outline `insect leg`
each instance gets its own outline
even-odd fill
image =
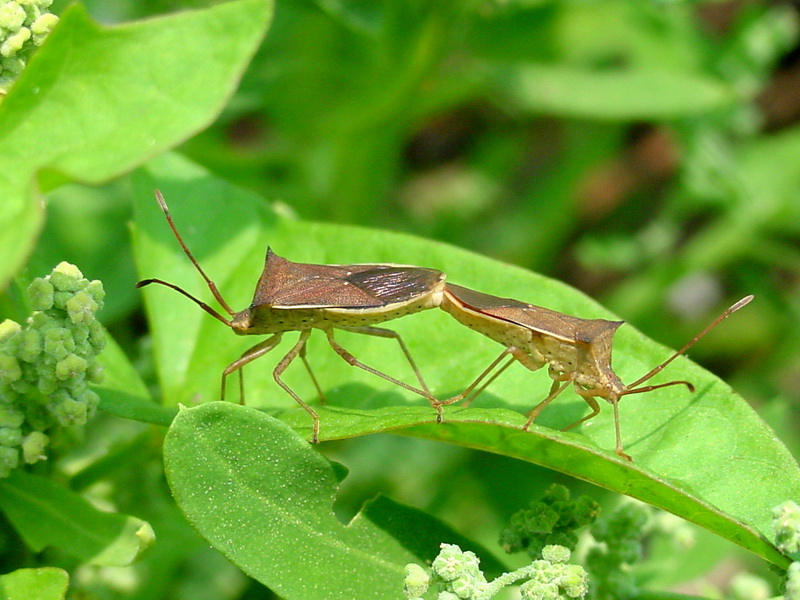
[[[277,333],[252,347],[243,353],[241,357],[226,367],[222,374],[221,387],[221,400],[225,401],[226,382],[227,376],[236,371],[240,371],[240,404],[244,404],[244,387],[243,383],[242,370],[245,365],[273,349],[280,341],[282,333]]]
[[[468,406],[516,360],[532,371],[538,370],[542,365],[541,361],[537,361],[530,354],[514,346],[509,346],[496,358],[492,362],[464,391],[457,395],[441,402],[441,404],[446,405],[458,402],[466,397],[463,407]],[[498,366],[509,353],[511,355],[510,359],[492,374],[490,378],[486,382],[481,385],[482,380]],[[476,391],[475,387],[480,386]]]
[[[365,326],[359,327],[339,327],[347,331],[380,337],[396,339],[399,344],[401,349],[412,368],[423,390],[430,396],[430,391],[423,378],[422,375],[400,335],[396,331],[375,327]]]
[[[512,352],[513,348],[507,348],[485,369],[473,383],[460,394],[456,396],[456,400],[451,399],[445,402],[457,401],[462,398],[466,398],[463,404],[466,408],[514,362],[514,357],[510,356],[508,361],[495,371],[487,381],[475,389],[482,379],[496,367],[504,357]]]
[[[442,409],[437,400],[427,391],[423,391],[363,363],[357,359],[337,342],[334,337],[334,329],[326,329],[326,333],[329,343],[335,352],[341,356],[346,362],[352,366],[356,366],[403,388],[426,398],[437,411],[437,422],[441,422],[442,414]]]
[[[616,445],[615,452],[621,457],[633,463],[632,457],[625,453],[624,453],[621,439],[620,424],[618,405],[619,398],[612,398],[611,403],[613,407],[615,423]]]
[[[310,362],[308,360],[306,356],[307,345],[304,344],[301,349],[299,355],[304,364],[309,375],[317,391],[320,400],[320,404],[325,404],[325,397],[323,392],[311,368]]]
[[[525,432],[545,407],[557,397],[571,382],[573,378],[568,378],[562,381],[559,379],[554,379],[548,396],[535,407],[530,413],[527,421],[523,428]]]
[[[310,415],[313,420],[312,439],[312,443],[318,443],[319,429],[320,427],[318,414],[293,391],[280,377],[289,365],[302,351],[311,332],[310,328],[300,332],[299,340],[279,362],[273,371],[273,376],[276,382]]]
[[[608,401],[612,404],[614,415],[616,442],[615,452],[621,457],[632,462],[633,459],[627,454],[623,450],[618,406],[620,398],[612,396]],[[596,399],[590,395],[591,390],[577,389],[576,385],[576,391],[587,403],[591,407],[592,412],[562,430],[567,431],[596,416],[600,411],[600,406]]]

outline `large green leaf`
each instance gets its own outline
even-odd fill
[[[271,15],[272,3],[262,0],[239,0],[210,8],[109,28],[101,27],[89,19],[84,9],[77,4],[64,13],[60,22],[0,106],[0,199],[0,245],[4,258],[0,267],[0,285],[4,284],[25,260],[42,225],[43,212],[34,177],[43,170],[53,175],[50,185],[64,177],[94,184],[123,173],[184,140],[208,124],[221,110],[264,34]]]
[[[565,393],[541,415],[537,426],[527,433],[520,431],[525,412],[546,395],[550,382],[544,369],[533,373],[515,365],[467,410],[453,406],[445,412],[445,422],[438,426],[426,401],[347,365],[324,344],[324,336],[314,335],[308,356],[327,396],[329,408],[320,409],[322,440],[391,431],[442,440],[519,458],[554,469],[654,504],[703,526],[783,566],[787,562],[771,544],[771,508],[786,499],[800,495],[800,469],[785,448],[753,410],[723,382],[683,357],[655,380],[686,379],[695,383],[697,393],[674,387],[623,399],[620,409],[625,446],[636,462],[625,462],[615,455],[612,411],[608,409],[573,433],[556,431],[586,413],[586,405],[576,396]],[[451,280],[492,294],[514,297],[582,317],[616,318],[592,300],[559,282],[449,246],[381,231],[300,222],[279,216],[258,198],[211,179],[206,173],[171,156],[151,163],[137,182],[136,255],[142,277],[159,277],[182,286],[209,302],[211,296],[176,242],[152,198],[152,188],[162,188],[188,245],[235,309],[247,306],[261,270],[266,246],[293,260],[325,263],[394,262],[441,268]],[[240,339],[171,289],[145,290],[162,386],[168,400],[188,404],[219,398],[220,371],[255,340]],[[443,312],[430,310],[388,324],[405,338],[435,394],[443,398],[464,388],[501,349],[493,342],[459,325]],[[287,409],[283,417],[308,437],[312,422],[272,380],[271,370],[296,336],[290,333],[279,348],[246,368],[247,403],[258,408]],[[624,381],[631,382],[668,356],[670,351],[624,325],[615,339],[615,368]],[[357,357],[382,370],[412,382],[413,374],[392,341],[344,333],[339,338]],[[313,401],[316,394],[301,365],[291,365],[284,379],[306,400]],[[735,319],[746,319],[746,308],[722,326],[735,326]]]
[[[4,600],[29,600],[34,598],[38,600],[61,600],[66,596],[69,580],[68,574],[61,569],[50,567],[38,568],[20,569],[0,576],[0,597]]]
[[[406,563],[432,561],[442,539],[479,551],[487,568],[503,568],[487,554],[423,513],[381,497],[373,501],[346,526],[333,513],[333,503],[338,482],[332,465],[284,423],[250,408],[218,402],[180,411],[165,440],[165,468],[176,502],[199,532],[215,547],[246,572],[284,597],[308,600],[351,600],[355,598],[395,598],[401,594],[404,567]]]
[[[16,470],[7,478],[0,481],[0,508],[32,549],[37,552],[52,546],[87,563],[105,566],[127,566],[139,559],[155,540],[153,531],[148,522],[126,515],[99,511],[80,495],[47,479]]]

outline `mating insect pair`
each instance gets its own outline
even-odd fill
[[[541,411],[572,383],[577,393],[589,404],[592,412],[565,429],[570,429],[599,414],[598,397],[607,400],[614,408],[617,454],[630,460],[623,450],[619,422],[618,403],[622,396],[680,384],[693,390],[692,384],[684,380],[646,386],[642,385],[692,346],[723,319],[752,300],[750,295],[733,305],[679,351],[632,384],[625,386],[611,368],[612,337],[622,322],[597,319],[582,319],[514,300],[496,297],[446,282],[445,274],[434,269],[390,264],[322,265],[289,262],[268,249],[265,264],[250,307],[236,313],[231,309],[181,238],[160,192],[156,191],[156,198],[183,251],[203,277],[215,299],[229,315],[230,319],[174,284],[158,279],[141,280],[136,287],[157,283],[178,291],[239,335],[271,335],[230,364],[222,373],[221,399],[225,397],[227,375],[240,372],[240,400],[244,402],[243,367],[276,347],[285,331],[300,331],[300,337],[272,371],[276,381],[313,419],[312,442],[319,440],[319,415],[280,378],[285,369],[299,356],[305,365],[321,399],[323,394],[306,357],[306,344],[312,329],[323,329],[333,350],[349,363],[427,399],[441,420],[443,406],[464,400],[468,404],[515,360],[532,371],[547,366],[553,382],[549,395],[532,410],[524,427],[526,431]],[[431,393],[404,342],[397,332],[373,326],[378,323],[439,306],[460,322],[502,344],[506,348],[460,395],[438,401]],[[418,380],[419,387],[412,386],[357,360],[334,338],[334,329],[396,339]]]

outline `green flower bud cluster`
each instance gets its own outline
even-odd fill
[[[626,600],[635,596],[638,590],[633,574],[628,567],[642,559],[642,541],[645,535],[644,530],[649,518],[650,511],[648,507],[639,503],[627,502],[619,507],[611,514],[598,520],[590,530],[594,539],[603,544],[594,547],[587,553],[586,566],[592,576],[593,586],[593,597],[597,600]]]
[[[546,546],[542,552],[542,558],[525,567],[502,575],[491,582],[487,581],[480,567],[480,560],[474,553],[461,550],[457,545],[441,544],[441,551],[431,565],[432,575],[428,575],[422,567],[412,564],[406,566],[404,588],[406,598],[410,600],[421,600],[433,582],[438,592],[436,600],[489,600],[498,594],[502,589],[519,581],[526,580],[519,588],[522,600],[568,600],[584,597],[588,590],[588,576],[580,566],[568,564],[571,554],[568,548],[561,546]]]
[[[774,520],[773,525],[776,538],[775,543],[779,550],[784,553],[793,557],[800,557],[800,506],[791,500],[788,500],[773,508],[772,515]]]
[[[800,600],[800,562],[793,562],[789,567],[787,571],[787,578],[784,585],[784,589],[783,600]]]
[[[105,331],[94,315],[103,306],[104,292],[101,281],[88,281],[75,266],[62,261],[47,277],[35,279],[28,288],[28,294],[34,313],[23,327],[10,319],[0,323],[0,477],[5,477],[20,462],[33,463],[45,458],[45,451],[54,429],[81,426],[94,414],[99,398],[87,385],[101,381],[102,371],[95,358],[105,345]]]
[[[582,598],[588,593],[588,576],[586,572],[581,566],[568,564],[571,554],[570,550],[564,546],[552,545],[542,549],[542,559],[534,562],[531,566],[534,571],[529,580],[520,587],[520,593],[522,600],[564,600]]]
[[[531,558],[538,559],[544,547],[548,545],[560,545],[574,550],[578,540],[575,531],[594,522],[599,514],[600,505],[586,495],[571,501],[569,489],[560,485],[553,485],[545,493],[541,500],[532,502],[529,507],[514,514],[510,519],[509,526],[500,533],[499,543],[507,553],[512,553],[526,550]]]
[[[0,0],[0,94],[5,93],[21,72],[35,49],[40,46],[58,21],[57,16],[47,12],[53,0]]]

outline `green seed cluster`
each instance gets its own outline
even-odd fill
[[[540,558],[542,550],[546,545],[560,545],[574,550],[578,540],[575,531],[594,522],[600,511],[599,504],[586,495],[571,501],[569,489],[560,485],[553,485],[546,491],[541,500],[533,501],[528,508],[519,511],[510,517],[509,526],[500,533],[499,543],[507,553],[512,553],[526,550],[531,558],[536,559]]]
[[[629,566],[641,560],[643,551],[644,528],[649,518],[649,509],[642,504],[630,502],[621,505],[612,513],[595,522],[590,531],[595,540],[602,543],[592,548],[586,556],[586,567],[592,576],[593,586],[593,598],[600,600],[627,600],[635,597],[638,592],[638,586]]]
[[[431,564],[431,576],[419,565],[411,564],[406,566],[404,588],[406,598],[410,600],[421,600],[433,583],[438,591],[436,600],[489,600],[497,595],[502,589],[519,581],[526,580],[519,588],[520,596],[523,600],[570,600],[584,597],[588,591],[588,576],[581,566],[568,564],[572,552],[566,547],[554,545],[543,547],[542,558],[523,568],[504,574],[489,583],[480,569],[480,560],[474,553],[461,550],[460,546],[443,543],[439,554]]]
[[[35,49],[40,46],[58,21],[57,16],[47,12],[53,0],[0,0],[0,95],[6,92],[22,71]]]
[[[55,429],[82,426],[95,412],[99,398],[87,385],[101,381],[102,371],[95,358],[105,345],[105,330],[95,318],[95,313],[102,308],[104,296],[102,282],[86,280],[78,268],[63,261],[47,277],[35,279],[28,288],[28,294],[34,313],[23,327],[10,319],[0,323],[0,477],[4,477],[19,464],[20,459],[29,464],[45,458],[44,451]]]
[[[529,580],[520,586],[520,595],[523,600],[564,600],[582,598],[588,593],[588,579],[586,571],[578,565],[568,564],[571,554],[569,549],[563,546],[551,545],[542,549],[542,560],[535,561],[532,565],[534,571]]]
[[[800,506],[793,501],[789,500],[775,507],[772,512],[773,519],[773,526],[776,537],[776,546],[784,553],[795,558],[800,558]]]

